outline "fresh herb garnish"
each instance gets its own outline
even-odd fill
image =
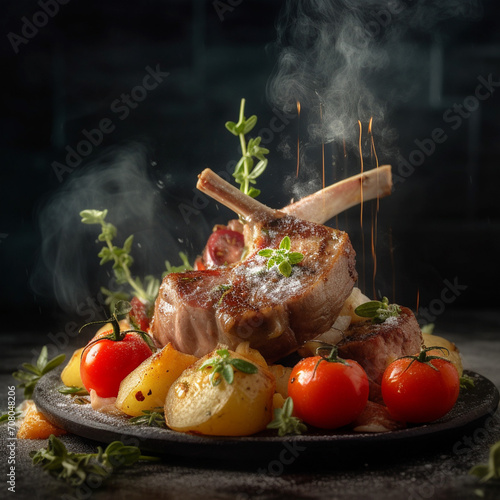
[[[424,325],[421,327],[421,332],[425,334],[433,334],[433,332],[435,328],[435,324],[433,323],[429,323]]]
[[[7,412],[5,413],[0,415],[0,424],[1,424],[8,421],[9,419],[9,412]],[[13,419],[16,420],[22,415],[22,412],[16,408],[16,409],[13,413]]]
[[[217,291],[222,292],[221,296],[217,303],[219,305],[221,304],[225,296],[229,293],[232,288],[232,285],[230,284],[222,284],[217,287],[216,288]]]
[[[72,394],[84,396],[82,395],[89,395],[88,391],[83,387],[72,386],[68,386],[64,385],[60,387],[59,386],[58,390],[61,394],[72,395]]]
[[[156,461],[160,458],[142,455],[138,447],[125,445],[118,440],[108,445],[104,451],[100,446],[97,453],[75,453],[68,451],[62,441],[51,435],[48,444],[47,449],[43,448],[29,453],[34,465],[39,465],[53,476],[74,486],[80,486],[91,476],[108,477],[121,466],[130,466],[141,460]]]
[[[489,460],[487,464],[480,464],[475,466],[470,469],[469,474],[479,477],[481,482],[485,482],[491,480],[500,480],[500,440],[491,446],[489,453]]]
[[[132,246],[134,235],[130,235],[125,241],[122,248],[113,244],[113,240],[117,234],[117,228],[112,224],[106,221],[108,210],[101,211],[90,209],[81,211],[82,223],[87,224],[99,224],[101,227],[101,232],[98,237],[98,240],[104,242],[105,246],[101,250],[98,255],[101,259],[100,264],[102,265],[108,262],[112,262],[116,281],[118,285],[128,284],[132,289],[135,295],[141,299],[150,303],[154,302],[159,289],[160,281],[152,276],[145,276],[144,283],[137,277],[133,277],[131,273],[130,268],[134,261],[133,257],[130,254]],[[112,310],[113,305],[120,300],[126,300],[130,299],[130,294],[124,290],[111,291],[103,287],[100,290],[107,296],[106,303],[110,305]]]
[[[237,123],[230,121],[226,122],[225,126],[231,133],[239,138],[242,152],[242,156],[236,165],[233,176],[238,184],[240,184],[240,190],[244,193],[254,198],[260,194],[260,190],[251,186],[251,184],[256,184],[256,178],[260,176],[266,168],[268,161],[265,155],[269,153],[269,150],[260,146],[261,141],[261,137],[257,137],[253,139],[249,139],[247,144],[245,136],[254,128],[257,122],[257,117],[254,115],[246,119],[244,115],[245,99],[241,99],[239,118]],[[256,165],[254,158],[259,161]]]
[[[107,339],[114,341],[122,341],[128,333],[138,333],[144,341],[149,347],[153,354],[156,350],[156,349],[150,336],[144,331],[136,329],[121,330],[118,317],[126,315],[131,311],[132,307],[130,303],[126,301],[119,301],[113,306],[112,316],[108,319],[90,322],[84,325],[80,328],[79,333],[85,328],[92,325],[104,324],[111,323],[113,329],[110,334],[101,336],[85,346],[85,349],[102,340]]]
[[[293,410],[293,401],[291,397],[288,397],[285,402],[282,408],[276,408],[274,411],[274,418],[272,422],[267,425],[267,429],[278,429],[278,436],[284,436],[288,434],[301,434],[307,430],[306,426],[299,418],[292,416]]]
[[[219,349],[216,352],[219,357],[210,358],[201,365],[199,369],[202,370],[207,368],[211,370],[210,380],[213,386],[217,386],[221,383],[221,375],[228,384],[232,384],[234,377],[234,368],[246,374],[254,374],[258,372],[257,366],[245,360],[238,358],[232,358],[228,350],[226,349]]]
[[[272,267],[276,266],[281,274],[286,277],[290,277],[292,272],[292,266],[299,263],[303,260],[304,256],[301,252],[290,252],[291,244],[290,236],[285,236],[281,241],[278,249],[273,249],[269,248],[263,249],[258,252],[258,255],[268,258],[267,269],[271,269]]]
[[[50,360],[48,358],[48,351],[47,346],[43,346],[37,361],[36,366],[30,363],[22,363],[23,370],[18,370],[11,375],[16,379],[22,382],[19,387],[24,389],[24,399],[31,399],[35,387],[41,377],[61,364],[65,359],[65,355],[61,354]]]
[[[462,375],[459,380],[460,384],[460,388],[465,390],[471,388],[475,387],[475,383],[474,378],[467,375],[462,374]]]
[[[166,271],[162,274],[163,277],[168,274],[173,273],[186,272],[184,271],[193,270],[193,266],[189,263],[188,256],[183,252],[179,252],[179,257],[181,258],[182,264],[178,266],[172,266],[169,261],[165,261]]]
[[[401,309],[399,305],[395,304],[389,304],[388,297],[383,297],[382,301],[372,301],[362,304],[355,309],[355,314],[361,317],[371,318],[373,323],[381,323],[391,317],[396,317],[400,315]]]
[[[160,411],[147,410],[143,410],[143,415],[134,417],[130,419],[130,423],[137,425],[145,425],[147,426],[164,428],[166,425],[164,414],[162,408],[156,408]]]

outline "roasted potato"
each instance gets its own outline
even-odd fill
[[[73,354],[68,363],[64,368],[61,374],[61,379],[63,383],[67,386],[72,387],[83,387],[83,383],[81,379],[80,372],[80,366],[81,356],[84,348],[83,347],[76,350]]]
[[[455,344],[446,339],[442,337],[427,333],[422,333],[423,339],[425,346],[430,347],[436,346],[443,347],[450,352],[443,351],[437,349],[429,352],[430,355],[440,356],[447,359],[454,364],[458,372],[459,376],[462,376],[463,370],[462,361],[460,353],[458,349]]]
[[[202,358],[184,372],[174,383],[169,390],[165,404],[166,424],[175,431],[224,436],[241,436],[250,435],[263,430],[272,419],[273,403],[273,395],[275,391],[275,379],[270,371],[252,360],[233,351],[228,351],[231,359],[240,359],[253,363],[257,370],[255,374],[244,373],[235,368],[233,383],[228,383],[224,377],[220,377],[220,383],[213,385],[211,378],[212,371],[209,367],[201,368],[207,360],[219,357],[216,350]]]
[[[186,368],[197,361],[197,357],[179,352],[169,343],[160,351],[156,353],[142,363],[126,377],[121,382],[115,405],[120,410],[130,416],[142,416],[144,410],[153,410],[164,405],[167,393],[172,384]]]

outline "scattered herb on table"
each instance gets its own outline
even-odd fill
[[[230,121],[226,122],[225,126],[229,132],[238,137],[239,137],[242,155],[235,168],[233,176],[239,185],[242,192],[254,198],[260,194],[260,190],[250,185],[256,185],[256,178],[260,176],[267,167],[268,161],[265,155],[269,153],[269,150],[260,146],[261,141],[261,137],[252,138],[247,141],[245,136],[254,128],[257,122],[257,117],[253,115],[247,119],[244,114],[245,99],[241,99],[239,118],[237,123]],[[255,166],[255,160],[259,161]]]
[[[221,381],[221,375],[228,384],[232,384],[234,377],[234,369],[247,374],[254,374],[258,372],[257,366],[247,361],[240,358],[232,358],[228,350],[226,349],[220,349],[216,351],[218,357],[211,358],[207,360],[200,366],[199,370],[207,369],[211,370],[210,380],[213,386],[219,385]]]
[[[267,269],[270,269],[275,266],[282,275],[286,277],[290,277],[292,272],[292,266],[298,264],[303,260],[304,256],[301,252],[290,252],[291,242],[289,236],[285,236],[281,241],[278,249],[274,249],[268,248],[260,250],[257,254],[268,259],[267,264]]]
[[[7,422],[9,419],[9,412],[7,412],[5,413],[0,415],[0,424]],[[22,413],[21,411],[16,408],[16,409],[13,413],[13,419],[16,420],[21,417]]]
[[[490,447],[489,455],[489,459],[487,464],[480,464],[475,466],[470,469],[469,474],[477,476],[481,482],[485,482],[491,480],[500,480],[500,440]]]
[[[285,402],[282,408],[276,408],[274,411],[274,418],[272,422],[268,424],[267,429],[278,429],[278,436],[284,436],[290,434],[301,434],[307,431],[307,426],[299,418],[292,416],[293,410],[293,401],[291,397],[288,397]]]
[[[29,453],[34,465],[38,465],[58,479],[66,482],[73,486],[79,486],[86,481],[88,477],[93,475],[107,478],[121,466],[130,466],[139,461],[158,461],[158,457],[146,456],[142,455],[138,447],[125,445],[118,440],[108,445],[104,451],[101,447],[97,448],[97,453],[76,453],[68,451],[66,447],[62,441],[51,435],[47,447]]]
[[[373,323],[381,323],[391,317],[398,317],[401,312],[400,306],[396,304],[389,304],[388,297],[383,297],[382,301],[372,301],[362,304],[355,309],[355,314],[361,317],[371,318]]]
[[[23,363],[22,365],[23,369],[17,371],[12,374],[14,378],[20,381],[19,387],[24,389],[24,395],[25,399],[31,399],[35,387],[41,377],[57,367],[65,360],[65,355],[61,354],[49,360],[48,357],[48,351],[47,346],[43,346],[37,361],[36,365],[29,363]]]
[[[137,416],[130,419],[130,423],[137,425],[144,425],[152,427],[156,427],[165,428],[166,426],[165,417],[162,408],[157,408],[158,411],[150,410],[142,410],[143,415]]]

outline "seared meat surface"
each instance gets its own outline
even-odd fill
[[[342,358],[352,359],[358,362],[365,370],[370,381],[370,400],[375,401],[381,401],[380,385],[384,371],[388,364],[399,357],[418,353],[423,342],[421,331],[413,312],[408,307],[401,307],[400,316],[388,318],[382,324],[372,324],[370,321],[352,324],[346,332],[346,337],[337,345],[339,354]]]
[[[355,253],[346,233],[311,222],[304,221],[271,209],[244,195],[235,188],[221,180],[210,177],[205,180],[204,191],[246,216],[245,241],[250,242],[247,257],[241,262],[211,270],[169,274],[164,278],[155,306],[154,318],[151,329],[153,336],[161,346],[171,341],[176,349],[199,356],[206,354],[221,342],[233,349],[242,341],[249,341],[251,347],[259,350],[268,361],[274,361],[294,351],[304,342],[319,335],[331,327],[357,279],[355,268]],[[266,259],[257,254],[263,248],[277,249],[285,235],[291,238],[291,251],[304,254],[303,261],[294,266],[290,277],[283,276],[274,269],[266,270]],[[214,181],[217,187],[210,187]]]

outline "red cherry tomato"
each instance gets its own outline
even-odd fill
[[[123,340],[115,341],[108,339],[99,340],[85,348],[82,355],[80,370],[81,379],[87,391],[94,389],[98,396],[105,398],[117,396],[120,383],[127,375],[152,354],[151,349],[138,333],[127,333]],[[91,342],[111,333],[111,330],[100,333]]]
[[[425,363],[416,359],[400,358],[389,365],[384,373],[381,386],[383,400],[394,419],[412,423],[419,423],[430,422],[440,418],[452,409],[458,397],[460,385],[458,372],[455,367],[450,361],[443,359],[433,359],[427,358],[432,367]]]
[[[364,409],[367,403],[369,390],[368,378],[363,368],[356,361],[350,360],[333,361],[319,356],[302,359],[292,370],[288,385],[288,395],[292,398],[294,405],[294,414],[308,424],[325,429],[334,429],[347,425],[356,419]]]
[[[243,252],[244,244],[244,239],[243,234],[238,232],[227,229],[221,229],[212,233],[207,242],[203,256],[204,263],[208,268],[212,267],[216,267],[237,262],[240,260]]]
[[[138,297],[134,296],[130,302],[132,308],[129,314],[131,320],[133,324],[137,326],[140,330],[144,331],[148,331],[152,314],[153,309],[150,303],[144,302],[140,299]]]

